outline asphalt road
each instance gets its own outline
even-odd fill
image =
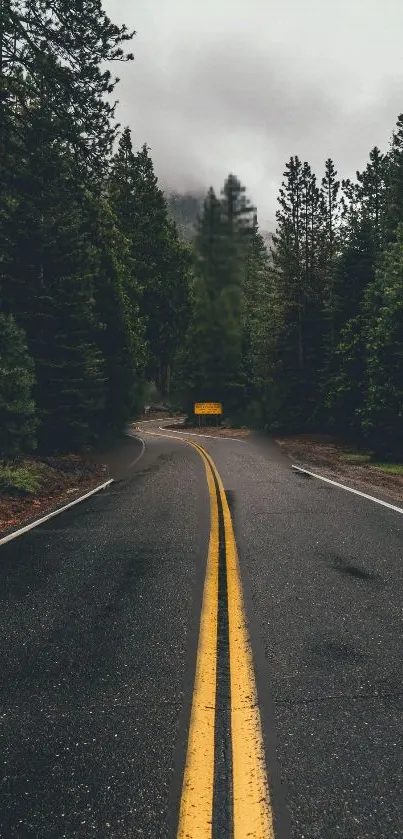
[[[190,729],[204,585],[209,550],[211,497],[202,455],[172,431],[165,438],[155,422],[143,424],[144,454],[139,440],[126,438],[108,458],[114,485],[90,499],[0,548],[0,839],[114,839],[176,837]],[[220,477],[232,515],[255,675],[275,839],[386,839],[403,836],[403,714],[402,691],[403,582],[403,516],[372,502],[293,472],[290,461],[268,440],[237,441],[190,437],[210,454]],[[218,606],[218,626],[216,755],[221,754],[217,737],[228,738],[228,703],[233,700],[234,684],[229,692],[226,653],[232,630],[222,606]],[[220,820],[226,791],[215,782],[213,839],[233,834]]]

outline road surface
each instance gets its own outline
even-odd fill
[[[0,839],[130,839],[134,837],[212,839],[255,837],[259,839],[389,839],[403,836],[403,714],[402,689],[403,581],[403,516],[398,512],[291,470],[291,462],[267,439],[236,440],[189,437],[160,429],[161,421],[142,423],[141,440],[126,438],[108,461],[116,482],[98,495],[0,547],[0,762]]]

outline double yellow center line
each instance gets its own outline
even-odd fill
[[[202,607],[193,698],[179,817],[178,839],[213,839],[213,803],[216,759],[215,752],[216,690],[217,683],[219,583],[219,508],[222,512],[224,529],[229,643],[230,697],[230,729],[232,760],[232,788],[230,796],[232,803],[232,831],[234,839],[272,839],[274,835],[272,814],[266,769],[260,717],[251,650],[247,630],[237,552],[231,516],[226,495],[219,474],[211,457],[202,446],[187,440],[199,453],[204,461],[210,497],[211,521],[210,538]]]

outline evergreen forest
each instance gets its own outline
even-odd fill
[[[218,193],[211,187],[203,200],[187,198],[191,213],[197,217],[192,237],[183,233],[171,210],[178,196],[169,204],[155,173],[150,148],[117,123],[115,114],[119,64],[130,61],[133,32],[110,21],[99,0],[89,3],[78,0],[1,0],[0,48],[0,461],[11,461],[30,452],[75,452],[93,444],[106,429],[119,430],[142,413],[152,383],[162,398],[191,415],[194,400],[221,400],[228,420],[281,433],[319,432],[341,435],[387,459],[403,459],[403,115],[399,115],[387,149],[371,148],[365,168],[352,180],[343,179],[329,158],[318,175],[296,153],[285,165],[278,200],[275,235],[269,250],[259,229],[258,214],[236,174],[230,172]]]

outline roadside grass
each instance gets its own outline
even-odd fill
[[[339,455],[340,460],[346,463],[363,465],[371,463],[371,455],[368,453],[360,453],[344,452]]]
[[[392,475],[403,476],[403,463],[387,462],[382,462],[375,460],[373,452],[364,452],[360,453],[351,451],[344,451],[339,453],[338,457],[339,461],[347,464],[373,467],[382,472]]]
[[[339,460],[347,464],[369,466],[373,467],[380,471],[393,475],[399,476],[403,475],[403,463],[387,462],[381,462],[376,460],[371,452],[360,453],[350,452],[344,452],[339,454]]]
[[[43,486],[49,478],[53,477],[55,473],[55,469],[42,462],[25,460],[17,463],[0,463],[0,494],[5,494],[13,496],[28,496],[35,495]]]
[[[389,462],[381,462],[376,460],[371,452],[360,453],[350,452],[344,452],[339,454],[339,458],[342,462],[354,465],[367,465],[375,468],[383,472],[393,475],[403,475],[403,463]]]
[[[310,434],[284,436],[281,446],[288,440],[291,448],[294,442],[296,453],[309,458],[310,454],[317,463],[324,459],[328,462],[338,463],[353,466],[370,467],[392,476],[403,476],[403,462],[387,462],[378,459],[373,451],[367,450],[356,451],[353,446],[345,440],[329,435]]]
[[[380,470],[389,473],[389,474],[403,476],[403,463],[386,463],[372,462],[371,465]]]

